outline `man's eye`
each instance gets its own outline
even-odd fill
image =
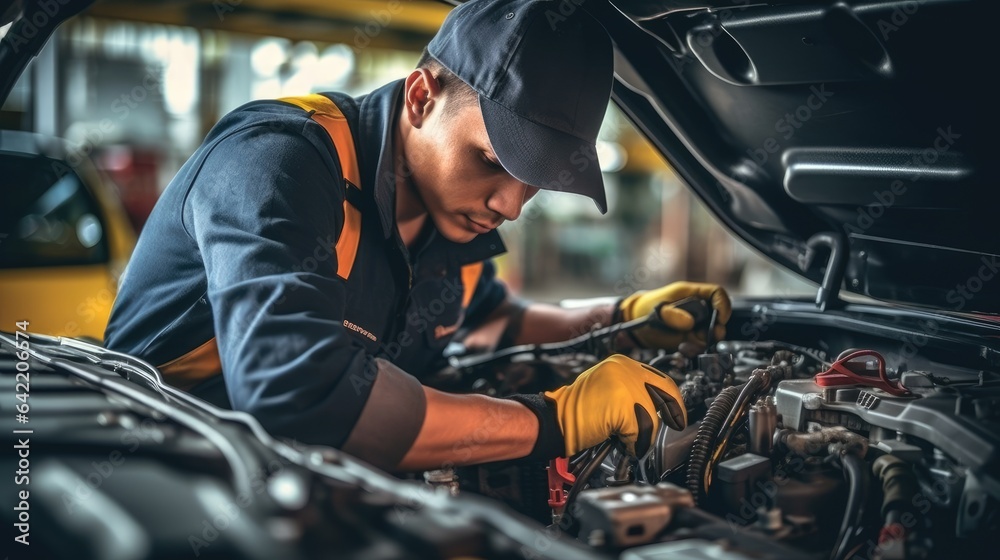
[[[492,159],[484,153],[481,157],[484,163],[489,167],[495,170],[503,170],[502,165],[497,161]]]

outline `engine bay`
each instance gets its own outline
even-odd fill
[[[597,549],[631,558],[699,557],[928,558],[961,553],[982,553],[997,525],[1000,378],[993,372],[935,360],[943,355],[970,355],[951,346],[934,319],[898,317],[891,341],[856,331],[839,331],[796,320],[763,304],[747,309],[733,331],[737,336],[700,349],[682,348],[674,353],[639,351],[632,355],[668,375],[680,388],[690,423],[681,432],[662,426],[651,449],[644,457],[630,458],[612,441],[551,464],[504,463],[429,472],[424,475],[427,484],[447,487],[451,493],[479,493],[499,500],[547,525],[550,531],[567,534]],[[495,396],[542,390],[566,383],[608,354],[607,339],[618,330],[610,327],[562,344],[512,348],[488,355],[453,357],[436,382],[455,391],[459,379],[466,390]],[[878,344],[844,346],[845,339],[857,342],[867,339]],[[796,338],[764,338],[784,332]]]

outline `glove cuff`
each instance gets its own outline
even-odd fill
[[[646,290],[639,290],[619,300],[616,305],[616,309],[618,310],[623,321],[626,321],[635,319],[642,315],[642,313],[637,314],[635,308],[638,304],[638,300],[644,297],[650,291]]]
[[[624,313],[624,307],[625,301],[631,297],[635,295],[620,298],[615,302],[611,318],[611,325],[622,323],[626,321]],[[627,337],[634,347],[639,348],[645,348],[646,346],[636,335],[632,329],[621,334]],[[611,351],[617,352],[617,349],[614,343],[614,339],[612,339]]]
[[[542,394],[517,394],[505,398],[521,403],[534,413],[539,423],[539,433],[533,449],[525,458],[531,460],[543,460],[547,461],[555,458],[565,456],[565,442],[553,404],[544,398]]]
[[[624,313],[622,307],[622,305],[626,298],[622,297],[615,301],[612,313],[611,320],[611,324],[615,324],[619,323],[624,322]]]

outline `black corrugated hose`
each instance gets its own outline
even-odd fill
[[[691,492],[696,504],[707,489],[703,488],[704,471],[710,458],[715,442],[726,419],[735,404],[742,387],[738,386],[724,388],[714,400],[710,406],[699,428],[691,448],[686,481],[686,485]]]

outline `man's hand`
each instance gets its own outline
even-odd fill
[[[708,301],[718,314],[714,337],[717,341],[725,337],[725,325],[732,313],[731,303],[727,294],[722,287],[714,284],[683,282],[676,282],[658,289],[634,294],[626,298],[618,305],[623,321],[628,321],[648,315],[661,303],[667,303],[659,310],[664,326],[671,330],[666,330],[658,325],[651,325],[632,331],[635,337],[642,347],[675,349],[683,342],[693,342],[703,346],[707,343],[706,333],[693,331],[695,320],[691,314],[670,304],[689,297],[695,297]]]
[[[621,355],[613,355],[583,373],[572,384],[542,394],[549,404],[554,405],[556,417],[564,437],[566,457],[598,444],[612,436],[617,436],[630,454],[643,456],[652,444],[661,420],[672,429],[683,429],[686,425],[687,417],[679,389],[672,380],[652,367]]]

